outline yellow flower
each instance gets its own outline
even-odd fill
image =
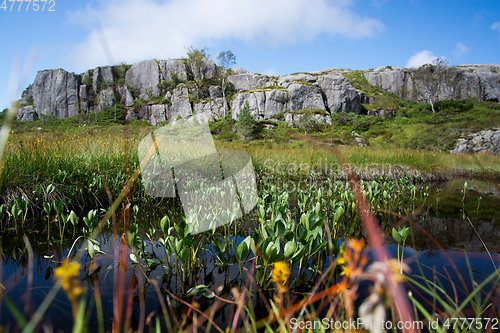
[[[14,134],[14,130],[13,129],[11,133]]]
[[[341,275],[345,275],[347,278],[352,273],[352,269],[347,266],[343,265],[342,267],[342,271]]]
[[[290,270],[286,264],[282,261],[274,263],[274,268],[272,273],[273,279],[274,281],[280,285],[283,285],[287,280],[290,275]]]
[[[83,291],[79,280],[76,278],[78,274],[80,268],[80,264],[76,262],[72,262],[68,259],[66,259],[61,266],[57,267],[55,271],[54,276],[59,282],[64,290],[67,294],[71,302],[76,301],[77,297],[81,295]]]

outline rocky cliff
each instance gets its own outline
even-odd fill
[[[206,58],[200,71],[192,73],[185,60],[147,60],[132,65],[102,66],[78,75],[61,69],[39,71],[34,82],[23,94],[18,113],[18,120],[29,121],[44,117],[66,118],[82,113],[87,114],[101,111],[118,104],[125,109],[126,119],[140,119],[156,125],[164,121],[174,121],[177,117],[188,118],[194,116],[202,122],[223,116],[225,111],[230,110],[235,119],[247,101],[257,120],[274,119],[292,122],[299,120],[304,110],[313,111],[315,121],[326,123],[331,122],[330,114],[338,112],[362,113],[366,111],[362,104],[376,103],[377,96],[369,96],[363,91],[356,89],[348,78],[354,72],[349,70],[329,69],[317,72],[294,74],[276,77],[250,73],[241,68],[235,68],[227,79],[226,100],[223,96],[218,68],[213,61]],[[448,67],[447,71],[454,74],[452,81],[448,82],[449,76],[444,75],[437,96],[437,100],[473,98],[479,101],[500,99],[500,65],[466,65],[468,66]],[[416,70],[393,67],[382,67],[374,70],[362,71],[363,79],[369,84],[395,94],[400,98],[423,102],[421,83],[416,80]]]
[[[439,81],[434,85],[439,88],[435,91],[436,101],[453,99],[457,100],[471,98],[477,101],[499,101],[500,97],[500,65],[464,65],[460,66],[445,66],[441,72],[441,75],[429,76],[428,79]],[[418,69],[406,69],[388,66],[389,67],[380,67],[371,71],[367,71],[364,75],[369,84],[377,86],[386,91],[394,93],[401,99],[428,103],[422,92],[425,79],[418,76]]]

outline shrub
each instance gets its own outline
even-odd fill
[[[471,110],[474,106],[474,102],[470,99],[467,99],[463,100],[448,100],[440,101],[436,102],[434,106],[437,113],[438,112],[446,111],[451,112],[465,112]]]

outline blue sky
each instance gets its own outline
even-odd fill
[[[42,8],[44,2],[38,0],[39,10],[35,13],[32,3],[18,1],[10,9],[12,2],[6,1],[7,10],[0,9],[1,50],[0,55],[0,110],[9,105],[8,89],[11,72],[16,59],[26,62],[32,49],[36,52],[32,68],[21,82],[15,98],[19,98],[22,90],[33,81],[38,70],[59,68],[78,73],[98,66],[125,62],[130,64],[145,59],[165,59],[183,57],[186,53],[186,47],[207,47],[213,61],[220,51],[231,50],[237,57],[237,65],[251,72],[276,75],[319,70],[330,67],[358,69],[368,69],[388,65],[404,67],[417,66],[442,56],[449,58],[452,65],[500,63],[500,0],[432,0],[231,0],[103,0],[83,1],[53,0]],[[47,11],[51,5],[54,11]]]

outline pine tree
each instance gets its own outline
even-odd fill
[[[238,115],[239,126],[242,131],[245,138],[248,138],[252,136],[252,135],[255,131],[257,122],[256,121],[253,115],[251,114],[250,109],[249,103],[250,102],[246,101],[242,109]]]

